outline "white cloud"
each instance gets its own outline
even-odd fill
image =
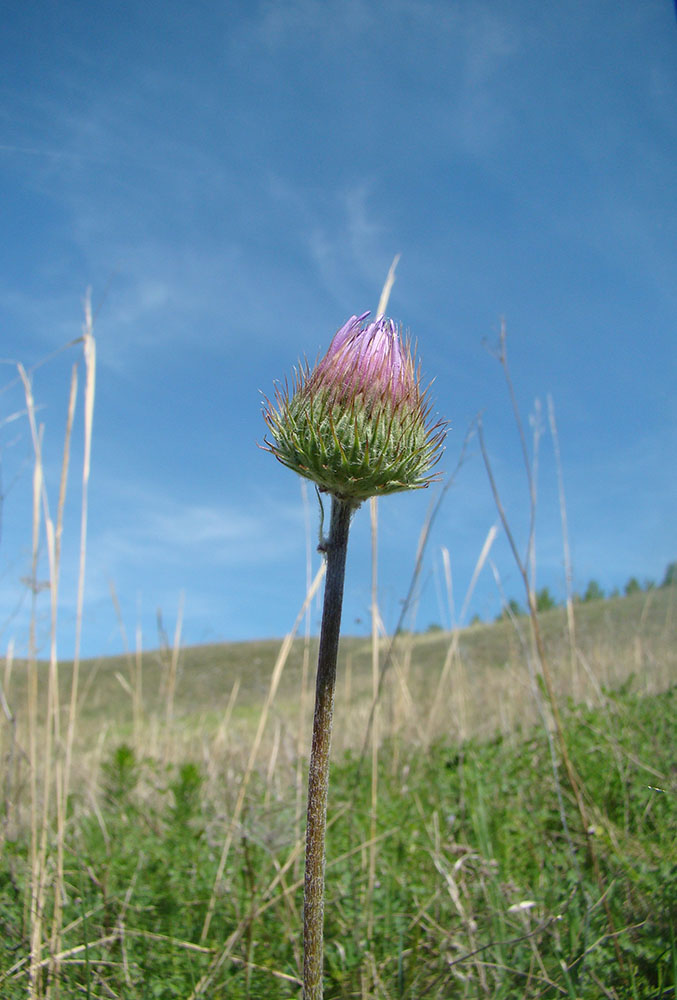
[[[177,548],[189,548],[207,546],[213,551],[225,556],[236,546],[241,550],[250,550],[266,532],[262,519],[232,508],[214,507],[198,504],[189,504],[184,506],[176,505],[173,510],[151,512],[148,518],[148,538],[161,543],[165,542]]]
[[[270,0],[261,6],[259,19],[250,28],[257,42],[261,42],[271,51],[289,44],[297,45],[304,33],[320,39],[326,44],[341,46],[345,44],[347,36],[368,32],[377,32],[379,17],[372,4],[361,0],[343,0],[339,2],[318,4],[315,0],[293,0],[281,5],[274,0]]]
[[[303,516],[300,504],[286,502],[273,502],[267,494],[216,504],[186,501],[167,496],[161,488],[132,482],[108,485],[99,481],[99,490],[106,494],[110,520],[89,542],[90,552],[101,566],[108,559],[113,567],[125,562],[142,566],[151,559],[165,565],[180,562],[193,570],[203,562],[233,566],[258,564],[292,549],[299,543],[295,533],[303,534]]]

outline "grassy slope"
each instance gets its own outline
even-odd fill
[[[636,673],[644,690],[660,690],[677,677],[677,592],[673,587],[616,599],[576,605],[576,636],[579,655],[576,690],[572,688],[570,650],[564,609],[555,609],[541,615],[541,624],[561,693],[580,698],[595,694],[586,671],[586,664],[598,685],[614,687]],[[254,723],[269,686],[272,669],[281,646],[277,640],[195,646],[181,650],[173,716],[187,726],[211,732],[220,722],[234,684],[240,682],[233,720]],[[464,628],[459,637],[460,665],[469,705],[467,735],[488,734],[515,721],[525,721],[522,690],[530,687],[523,646],[510,621]],[[81,706],[77,723],[82,736],[100,738],[102,725],[111,727],[119,734],[128,734],[131,726],[131,697],[120,679],[134,682],[134,658],[111,657],[82,663],[81,671]],[[451,639],[448,633],[436,632],[398,638],[394,647],[394,666],[404,674],[422,720],[427,718]],[[347,694],[353,709],[362,709],[366,693],[371,691],[371,641],[347,637],[341,639],[338,701]],[[170,652],[144,652],[142,660],[143,709],[146,716],[164,718]],[[276,702],[280,716],[292,715],[298,708],[304,650],[304,639],[296,639],[286,664]],[[19,664],[15,665],[11,700],[20,717],[25,703],[25,672]],[[71,664],[60,664],[61,702],[67,704],[71,680]],[[309,652],[311,674],[315,668],[316,640],[311,638]],[[526,645],[530,641],[527,619],[518,619]],[[446,700],[460,677],[455,674],[442,692]],[[381,664],[390,645],[390,640],[381,641]],[[354,736],[359,744],[362,726]]]
[[[357,639],[344,642],[330,811],[327,923],[327,1000],[359,996],[408,998],[492,997],[674,998],[677,912],[677,789],[674,770],[676,648],[674,590],[578,607],[579,662],[612,688],[634,675],[626,690],[602,696],[581,670],[579,693],[589,695],[589,707],[571,708],[566,717],[568,747],[585,788],[602,882],[594,876],[568,787],[558,788],[543,727],[531,728],[533,698],[519,640],[509,623],[475,627],[460,634],[460,658],[452,661],[436,726],[425,728],[451,637],[439,633],[402,639],[384,692],[373,890],[368,877],[372,820],[369,765],[356,750],[364,737],[371,669],[368,645]],[[236,826],[209,933],[201,940],[204,918],[242,777],[242,748],[256,723],[279,643],[250,643],[183,650],[176,695],[174,728],[164,732],[163,664],[155,653],[144,659],[144,722],[133,743],[129,698],[115,674],[129,669],[123,659],[84,665],[87,698],[80,713],[81,751],[65,844],[65,905],[61,951],[71,952],[61,966],[61,996],[269,998],[298,996],[303,776],[294,761],[303,642],[293,647],[264,746]],[[25,996],[29,854],[25,825],[16,820],[29,787],[17,756],[17,778],[5,803],[5,847],[0,872],[0,975],[17,970],[0,981],[2,997]],[[557,610],[542,616],[546,639],[561,690],[567,691],[571,670],[564,615]],[[220,742],[218,724],[236,678],[242,681],[228,738]],[[20,705],[22,678],[17,666],[10,690],[13,705]],[[608,900],[621,954],[620,964],[601,896]],[[458,709],[464,712],[467,739],[460,747]],[[60,676],[66,693],[69,680],[67,665]]]

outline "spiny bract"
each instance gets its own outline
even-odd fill
[[[276,387],[274,404],[266,397],[263,414],[273,440],[265,439],[266,447],[281,463],[316,483],[320,490],[357,504],[370,497],[427,486],[434,477],[429,472],[440,458],[446,430],[445,422],[431,423],[428,390],[420,391],[420,370],[414,367],[409,342],[404,343],[393,321],[382,316],[363,327],[368,312],[358,317],[354,316],[336,333],[324,358],[311,370],[307,362],[293,373],[291,389],[288,383]]]

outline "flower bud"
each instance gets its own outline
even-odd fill
[[[382,316],[362,327],[369,312],[359,317],[354,316],[336,333],[324,358],[311,370],[307,363],[294,372],[292,385],[276,386],[274,403],[265,398],[264,415],[272,440],[265,441],[268,450],[283,464],[316,483],[320,490],[357,504],[370,497],[427,486],[435,477],[428,474],[441,455],[446,428],[444,421],[431,424],[427,390],[420,391],[420,368],[414,367],[409,342],[403,343],[394,322]]]

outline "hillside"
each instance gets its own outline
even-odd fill
[[[380,699],[378,754],[340,753],[364,745],[371,700],[371,651],[365,640],[347,638],[342,645],[329,808],[325,986],[327,1000],[480,997],[496,1000],[560,997],[669,1000],[675,996],[677,883],[674,729],[677,665],[675,588],[578,606],[574,660],[562,610],[547,611],[540,621],[561,695],[575,691],[577,704],[563,708],[564,740],[585,795],[587,821],[584,826],[548,733],[541,724],[526,661],[527,621],[518,622],[523,639],[509,621],[466,629],[455,637],[438,632],[398,638]],[[26,996],[35,968],[45,968],[45,983],[59,996],[244,1000],[300,997],[303,835],[310,690],[301,720],[304,641],[292,645],[276,698],[265,706],[280,642],[226,644],[180,650],[171,700],[171,655],[160,651],[143,654],[140,678],[124,657],[84,663],[67,810],[59,811],[66,712],[43,740],[26,738],[26,664],[15,664],[6,688],[19,725],[2,727],[5,768],[0,833],[0,989],[7,1000]],[[66,703],[72,667],[60,665],[60,698]],[[310,642],[306,659],[311,676],[316,644]]]
[[[438,631],[380,640],[379,669],[386,665],[380,704],[388,732],[426,743],[440,736],[452,739],[489,735],[498,730],[508,732],[538,719],[529,665],[529,619],[521,618],[514,624],[508,621],[470,626],[454,634]],[[161,726],[171,715],[184,739],[215,734],[229,711],[229,732],[247,738],[258,721],[281,645],[279,639],[197,646],[180,649],[173,673],[171,650],[146,651],[139,657],[110,657],[81,663],[77,738],[82,750],[112,740],[130,739],[136,710],[137,724]],[[673,587],[575,605],[576,655],[573,659],[565,612],[561,607],[541,614],[540,621],[557,687],[562,697],[594,703],[600,688],[616,688],[633,676],[636,689],[643,692],[661,691],[677,680],[677,590]],[[340,748],[362,745],[371,704],[372,678],[371,641],[347,636],[340,641],[335,743]],[[306,725],[310,716],[317,640],[294,639],[273,706],[278,726],[295,743],[299,727],[304,656],[306,660]],[[26,664],[15,663],[7,696],[21,726],[26,713]],[[72,663],[59,664],[60,702],[66,707],[71,691]],[[48,665],[40,663],[41,699],[43,707]]]

